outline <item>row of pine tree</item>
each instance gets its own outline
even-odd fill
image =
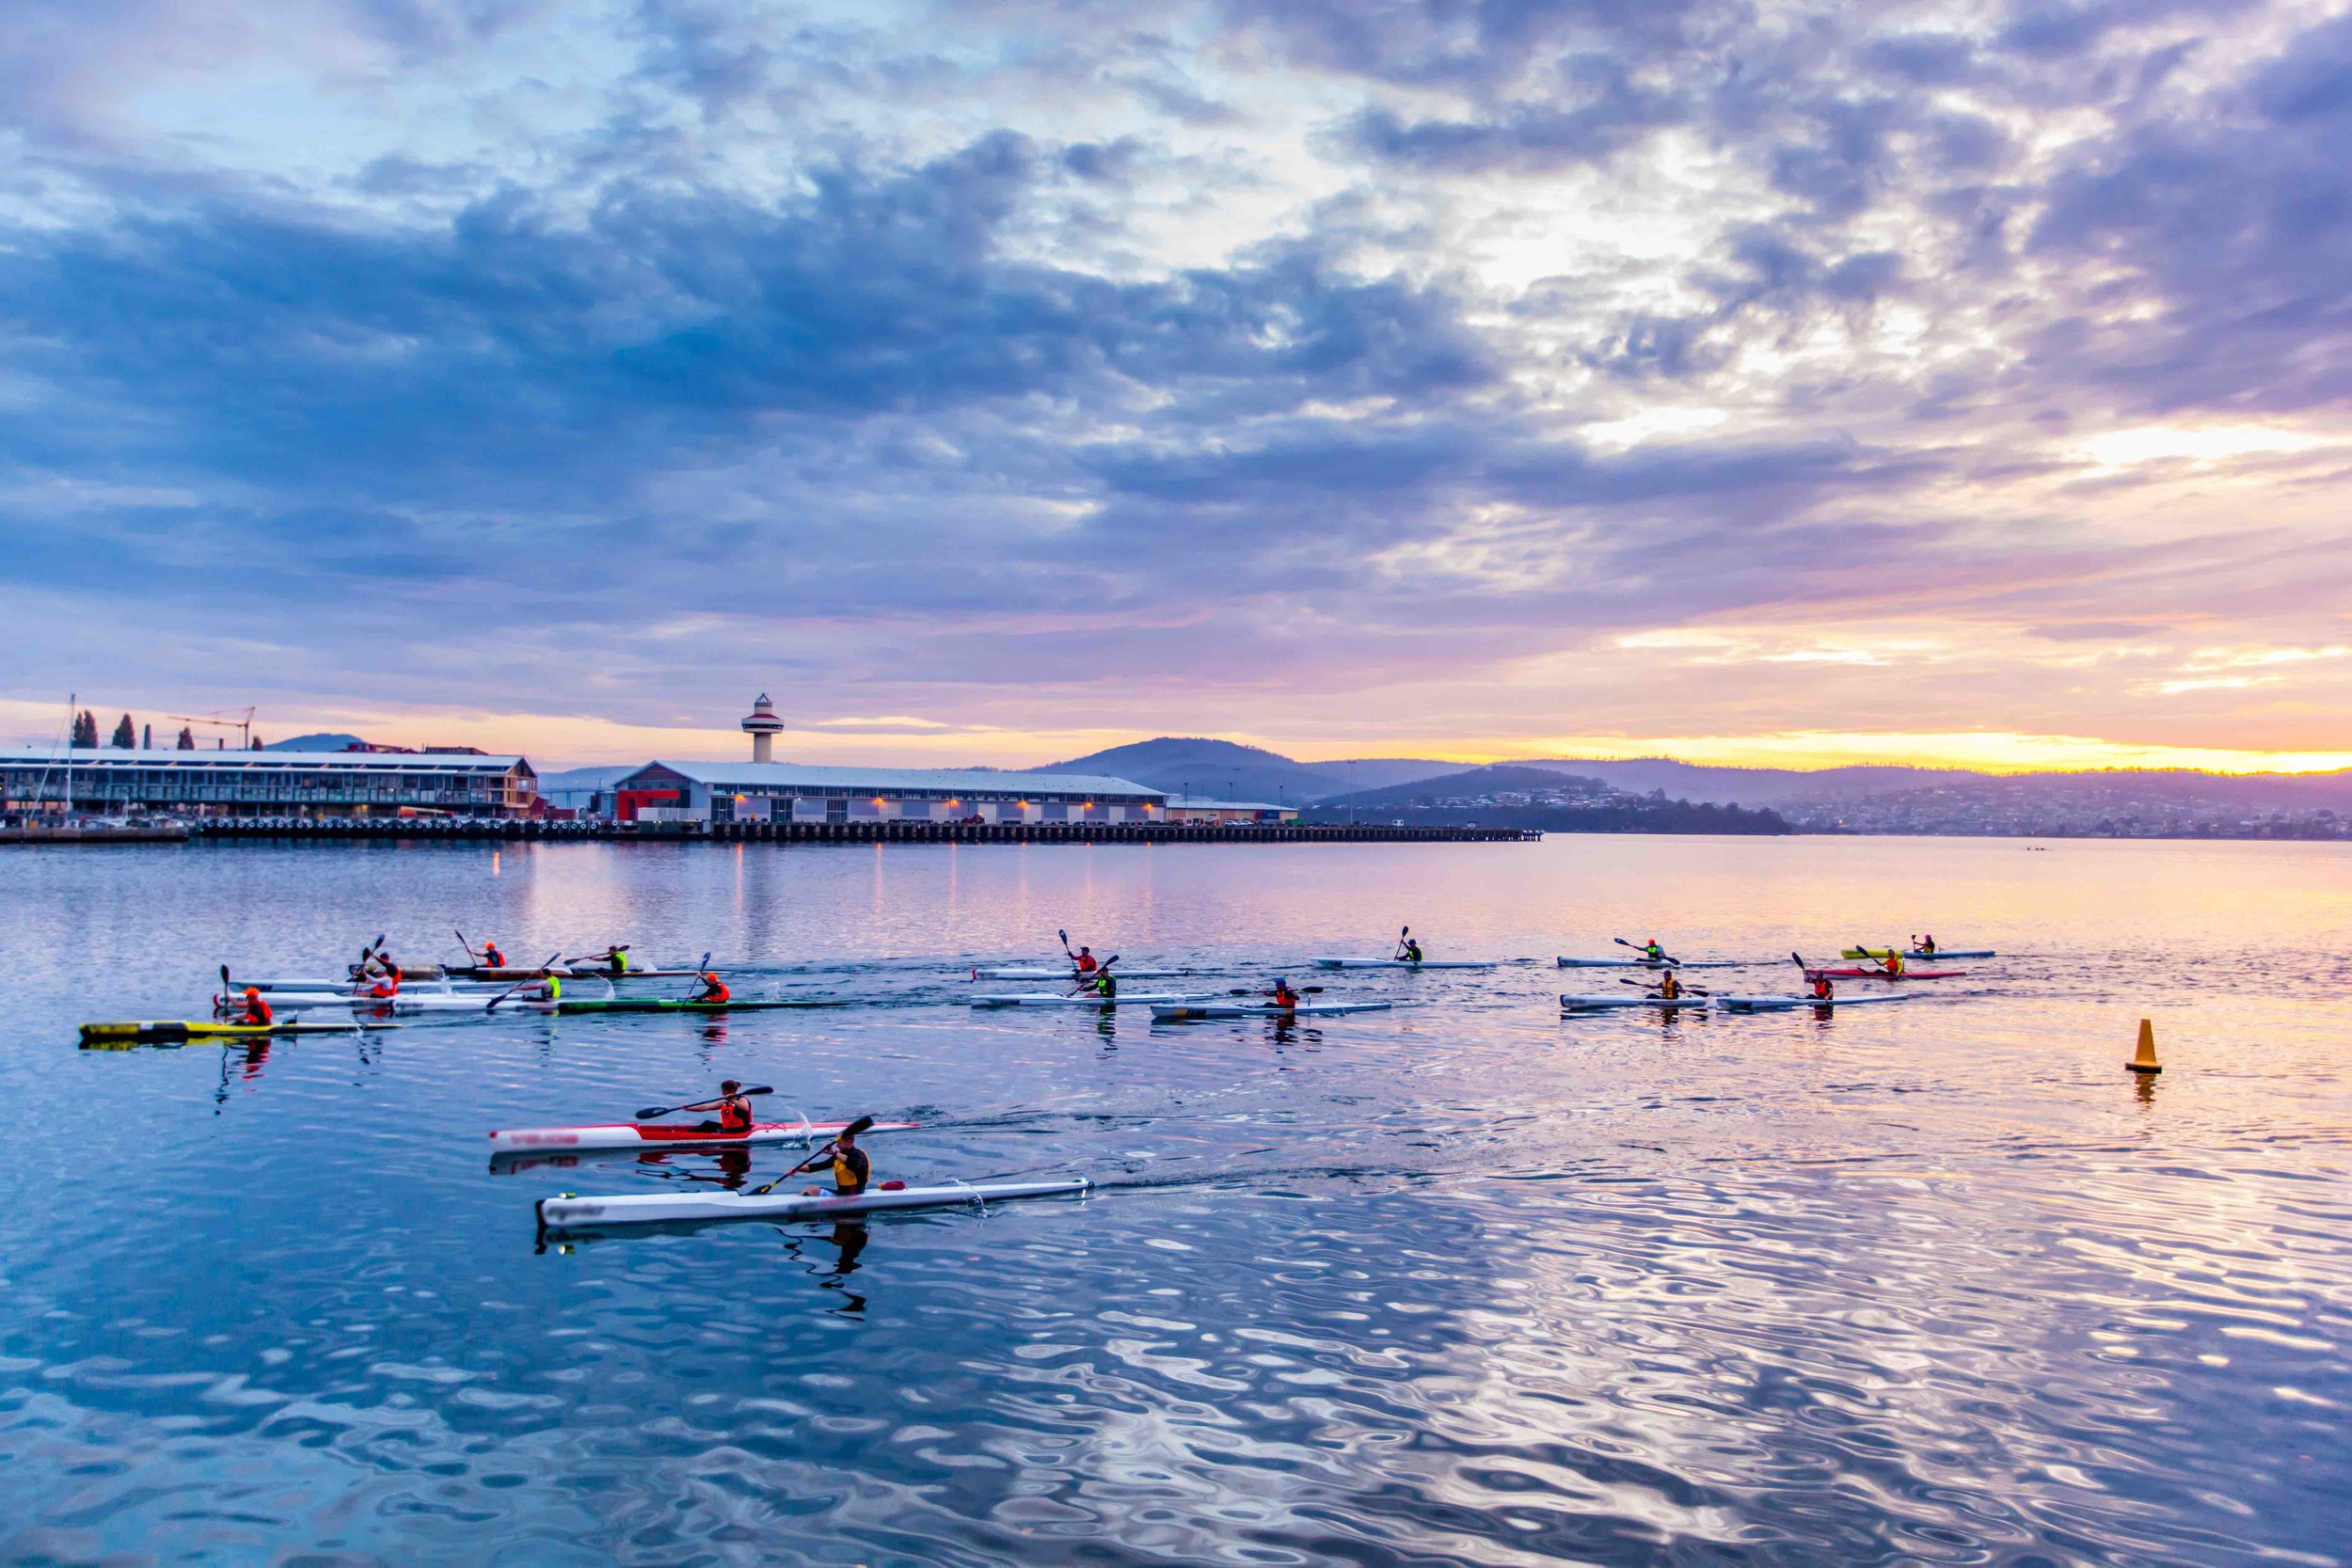
[[[154,749],[151,724],[141,731],[126,712],[115,727],[109,743],[113,748],[125,750]],[[73,719],[70,745],[74,748],[95,749],[99,746],[97,719],[92,711],[85,709]],[[174,750],[183,751],[198,750],[191,727],[183,725],[179,733]],[[257,735],[250,742],[254,750],[262,750],[264,744]]]

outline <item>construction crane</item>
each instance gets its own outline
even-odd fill
[[[240,710],[236,709],[215,710],[211,716],[166,715],[167,719],[177,720],[188,723],[229,729],[239,729],[241,736],[241,750],[250,750],[252,722],[256,710],[252,705]],[[242,718],[223,718],[224,714],[241,714]]]

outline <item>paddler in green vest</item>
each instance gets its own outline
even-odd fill
[[[542,981],[537,990],[537,1000],[550,1005],[561,1001],[561,978],[550,973]]]
[[[1396,957],[1398,960],[1409,963],[1418,964],[1424,961],[1423,952],[1418,941],[1408,936],[1401,940]]]
[[[613,976],[626,975],[629,967],[628,949],[625,944],[609,946],[605,953],[594,957],[591,961],[604,968]]]
[[[1662,963],[1666,961],[1667,954],[1656,938],[1647,940],[1641,950],[1645,959],[1654,963]]]
[[[1115,1001],[1119,983],[1115,974],[1107,966],[1099,969],[1092,982],[1092,989],[1099,998],[1106,1002]]]

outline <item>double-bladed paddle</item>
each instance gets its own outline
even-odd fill
[[[1679,995],[1708,996],[1712,994],[1708,988],[1696,985],[1683,985]],[[1628,977],[1619,976],[1619,983],[1629,986],[1640,987],[1646,989],[1654,987],[1656,983],[1637,980]],[[1653,990],[1651,994],[1660,994]]]
[[[635,1113],[637,1118],[641,1119],[715,1109],[723,1103],[724,1096],[706,1101],[668,1107],[644,1108]],[[743,1097],[771,1095],[774,1090],[770,1085],[739,1089],[738,1096]]]
[[[1245,988],[1234,988],[1227,990],[1226,994],[1237,996],[1263,996],[1274,994],[1270,990]],[[1298,995],[1315,994],[1322,993],[1327,989],[1320,985],[1311,985],[1294,989]]]
[[[1615,943],[1642,953],[1646,959],[1650,957],[1646,947],[1632,943],[1620,936],[1612,939]],[[1651,961],[1661,963],[1670,967],[1679,967],[1683,961],[1662,952]]]
[[[487,1004],[485,1009],[485,1013],[489,1012],[505,1000],[526,987],[537,983],[547,976],[543,974],[519,981]],[[544,972],[551,972],[560,958],[560,951],[551,955],[540,968]]]
[[[859,1117],[846,1126],[838,1134],[806,1161],[774,1178],[753,1192],[753,1196],[764,1196],[780,1181],[814,1169],[827,1161],[838,1150],[840,1136],[856,1136],[872,1128],[876,1118],[869,1114]]]

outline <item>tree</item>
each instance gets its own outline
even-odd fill
[[[94,749],[98,744],[96,721],[93,712],[86,709],[73,720],[71,742],[71,747]]]
[[[266,749],[266,744],[258,734],[252,734],[248,743],[249,749],[257,751]]]
[[[127,750],[136,749],[136,732],[132,717],[125,713],[120,718],[113,732],[110,741],[112,748]]]
[[[177,738],[176,749],[180,751],[194,751],[197,747],[190,726],[183,725]]]

